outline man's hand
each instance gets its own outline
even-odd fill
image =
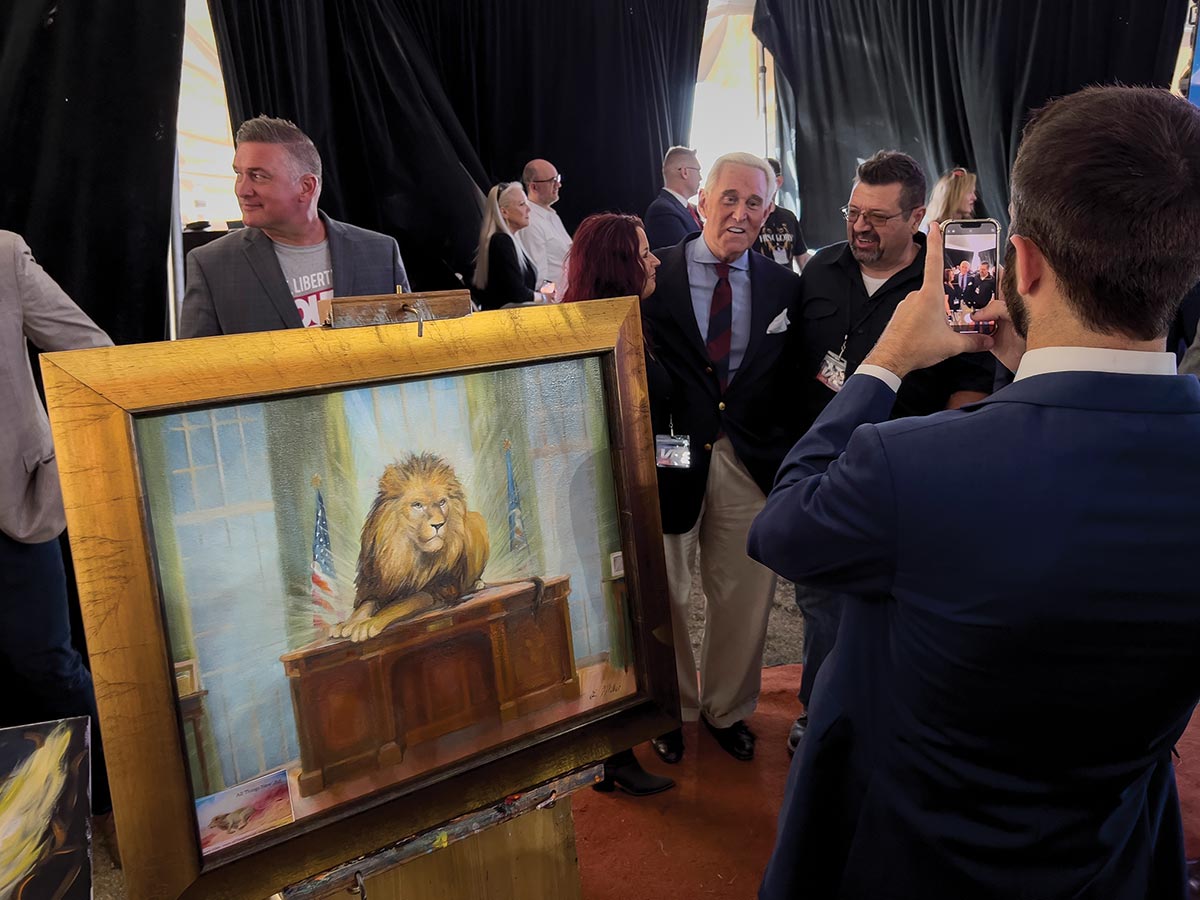
[[[924,279],[921,289],[909,294],[897,307],[889,323],[874,348],[863,363],[882,367],[902,378],[912,371],[928,367],[961,353],[988,350],[993,346],[992,336],[976,334],[961,334],[954,331],[947,322],[944,291],[943,242],[939,224],[932,223],[928,234]],[[982,310],[976,315],[977,321],[986,319]]]
[[[1015,373],[1026,348],[1026,340],[1017,333],[1012,323],[1001,287],[1004,273],[1003,267],[999,267],[996,276],[996,290],[993,297],[986,306],[978,310],[974,314],[978,320],[995,321],[996,325],[992,353],[1006,368]]]

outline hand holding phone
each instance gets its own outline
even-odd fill
[[[953,330],[962,333],[993,334],[997,328],[992,321],[978,321],[973,312],[987,306],[996,293],[1000,229],[999,223],[992,219],[950,220],[942,224],[944,284],[947,320]]]
[[[929,367],[961,353],[991,350],[994,344],[992,336],[979,333],[959,333],[948,327],[947,298],[945,291],[947,280],[942,251],[942,234],[935,222],[930,228],[921,287],[907,296],[896,308],[882,335],[862,364],[879,366],[903,379],[912,371]]]

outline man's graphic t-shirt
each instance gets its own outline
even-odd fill
[[[296,246],[274,243],[274,250],[304,327],[319,326],[317,300],[333,298],[332,264],[327,239],[318,244],[307,246]]]
[[[796,216],[788,209],[777,207],[765,221],[759,234],[755,247],[762,254],[785,266],[790,266],[794,256],[800,256],[807,252],[805,241]]]

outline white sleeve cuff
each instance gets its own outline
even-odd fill
[[[883,382],[894,392],[898,392],[901,385],[901,378],[894,373],[882,367],[868,364],[858,366],[854,374],[864,374],[875,378]]]

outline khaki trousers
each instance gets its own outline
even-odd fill
[[[755,709],[761,684],[761,669],[767,622],[775,591],[776,574],[747,557],[746,548],[749,526],[766,501],[763,493],[736,456],[728,438],[722,437],[714,445],[703,504],[696,524],[688,533],[664,536],[675,651],[683,721],[695,721],[701,712],[711,724],[721,729],[749,716]],[[688,632],[688,605],[698,547],[700,551],[701,583],[707,602],[698,684],[697,669]]]

